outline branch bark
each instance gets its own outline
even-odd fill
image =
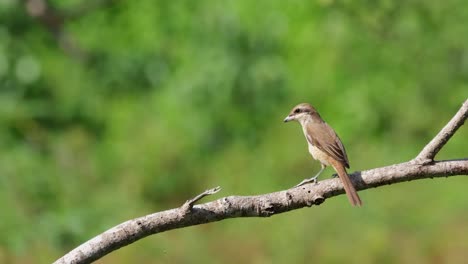
[[[267,217],[297,209],[321,204],[327,199],[344,193],[343,187],[339,179],[329,179],[321,181],[317,185],[311,184],[268,194],[253,196],[234,196],[224,197],[214,201],[198,205],[193,204],[206,196],[218,192],[219,187],[206,191],[185,203],[181,207],[151,214],[122,223],[93,238],[66,254],[54,263],[58,264],[65,263],[89,263],[100,258],[117,249],[132,243],[147,236],[179,228],[208,223],[230,218],[243,217]],[[468,175],[468,159],[437,161],[432,161],[438,152],[468,117],[468,100],[466,100],[455,116],[421,152],[416,158],[411,161],[354,173],[350,175],[357,190],[362,190],[412,180],[460,175]]]

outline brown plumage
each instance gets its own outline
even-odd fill
[[[286,122],[296,120],[301,124],[305,136],[307,140],[310,154],[321,163],[322,167],[320,171],[315,177],[302,181],[298,186],[309,182],[316,181],[316,179],[326,166],[332,166],[337,173],[343,184],[345,191],[350,202],[354,206],[361,206],[362,202],[353,185],[345,169],[349,167],[349,161],[344,147],[340,139],[334,130],[322,119],[317,111],[310,104],[302,103],[293,108],[288,116],[283,120]]]

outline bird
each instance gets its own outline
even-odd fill
[[[301,103],[294,107],[289,114],[284,120],[284,122],[297,121],[301,124],[303,132],[308,144],[308,149],[313,158],[321,163],[321,169],[314,177],[304,180],[294,187],[297,187],[312,182],[317,183],[317,179],[327,166],[332,166],[337,173],[344,187],[347,196],[352,206],[361,206],[362,202],[353,185],[346,170],[349,166],[349,161],[343,144],[334,129],[323,120],[318,112],[314,107],[307,103]]]

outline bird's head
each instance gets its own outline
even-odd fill
[[[284,122],[294,121],[298,121],[300,122],[312,117],[313,115],[317,114],[317,112],[314,107],[307,103],[301,103],[293,108],[289,114],[284,120]]]

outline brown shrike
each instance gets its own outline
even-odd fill
[[[301,124],[305,136],[308,143],[308,149],[313,158],[317,160],[321,163],[321,170],[314,177],[304,180],[295,187],[300,186],[312,182],[317,182],[317,178],[327,166],[331,166],[334,168],[342,182],[347,196],[350,202],[354,206],[361,206],[362,202],[353,185],[345,169],[349,167],[349,161],[344,146],[336,133],[320,116],[316,109],[309,104],[303,103],[294,107],[284,121],[285,122],[296,120]]]

